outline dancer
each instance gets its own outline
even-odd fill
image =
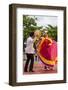
[[[57,56],[57,43],[54,39],[53,41],[49,36],[48,38],[48,34],[46,34],[45,37],[41,37],[41,40],[39,44],[38,45],[37,49],[37,53],[41,61],[45,64],[45,68],[48,69],[53,69],[56,64]]]

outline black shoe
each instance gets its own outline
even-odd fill
[[[44,69],[46,70],[50,70],[49,67],[45,66]]]
[[[29,72],[35,72],[33,70],[29,70]]]
[[[24,70],[24,72],[27,72],[27,70]]]

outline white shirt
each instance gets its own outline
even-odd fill
[[[34,50],[33,45],[34,41],[30,36],[27,40],[27,45],[25,49],[25,53],[32,54],[34,54]]]

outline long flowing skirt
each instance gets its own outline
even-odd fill
[[[50,66],[54,66],[56,64],[57,60],[57,42],[54,40],[52,40],[52,44],[50,45],[46,42],[43,40],[42,44],[40,42],[39,46],[41,44],[40,49],[38,45],[38,52],[37,53],[41,61],[46,65]]]

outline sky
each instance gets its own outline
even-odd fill
[[[42,26],[45,27],[49,24],[53,26],[57,26],[57,17],[55,16],[40,16],[42,15],[36,16],[35,14],[36,19],[37,18],[36,22],[38,26]],[[31,16],[29,17],[33,17],[35,16]]]

